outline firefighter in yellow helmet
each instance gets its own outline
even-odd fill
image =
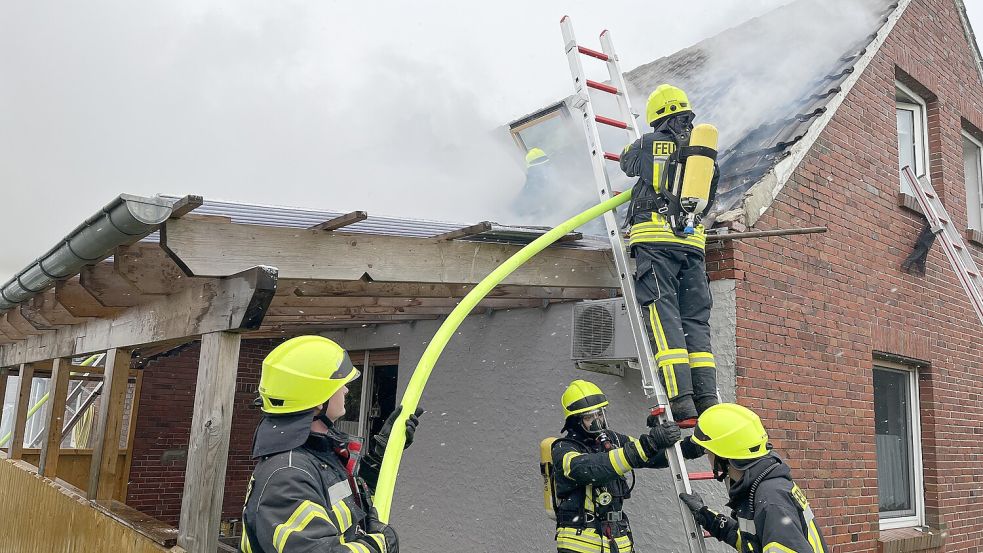
[[[730,499],[727,505],[731,510],[731,517],[707,509],[699,494],[681,494],[680,497],[691,511],[699,525],[720,541],[727,543],[742,553],[823,553],[830,551],[820,532],[813,512],[803,492],[792,480],[789,467],[771,448],[766,431],[756,413],[738,404],[724,403],[709,408],[700,416],[693,435],[684,439],[681,445],[684,456],[692,460],[706,452],[718,480],[727,482]]]
[[[544,224],[544,219],[548,219],[555,208],[553,206],[556,195],[562,192],[559,188],[561,184],[556,177],[554,166],[549,156],[542,148],[532,147],[527,152],[525,156],[526,175],[524,184],[519,194],[513,201],[513,209],[530,224]]]
[[[633,551],[630,524],[622,508],[634,484],[634,469],[668,467],[665,451],[680,439],[680,430],[674,422],[658,424],[636,439],[608,429],[605,412],[609,402],[598,386],[585,380],[574,380],[563,394],[561,400],[565,414],[564,437],[556,440],[552,447],[552,462],[555,481],[554,486],[557,502],[555,509],[557,550],[564,553],[627,553]],[[631,486],[625,477],[632,474]]]
[[[345,414],[345,399],[348,384],[359,376],[346,351],[335,342],[320,336],[300,336],[286,341],[271,351],[263,362],[259,390],[264,416],[254,435],[253,456],[258,462],[248,485],[243,514],[244,528],[239,550],[245,553],[282,553],[314,551],[337,553],[398,553],[398,539],[394,529],[378,519],[370,503],[375,481],[366,482],[359,473],[359,444],[334,426],[335,421]],[[379,463],[397,410],[389,419],[362,462]],[[414,415],[407,423],[407,446],[411,442],[418,420]]]
[[[638,302],[646,311],[659,376],[669,397],[674,418],[684,426],[691,426],[698,415],[717,402],[716,367],[711,348],[709,320],[712,302],[705,265],[705,228],[697,224],[690,234],[682,227],[684,214],[679,197],[672,194],[674,183],[682,182],[685,158],[682,153],[696,151],[689,146],[695,113],[685,92],[674,86],[662,84],[649,96],[645,114],[652,130],[625,148],[620,160],[622,170],[630,177],[640,177],[633,188],[626,223],[631,225],[629,248],[636,261],[635,289]],[[708,204],[699,217],[710,210],[720,173],[713,161]]]

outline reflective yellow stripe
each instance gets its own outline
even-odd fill
[[[813,553],[825,553],[819,533],[814,521],[809,521],[808,525],[809,533],[809,541],[813,548]]]
[[[636,451],[643,461],[646,462],[649,460],[640,444],[639,440],[633,437],[630,437],[630,442],[636,445]]]
[[[577,529],[561,527],[557,532],[557,547],[561,549],[567,549],[581,553],[597,553],[610,551],[607,540],[598,535],[594,529],[590,528],[584,529],[579,535]],[[631,550],[632,544],[628,536],[620,536],[614,539],[619,551],[627,553]]]
[[[653,222],[645,222],[632,225],[629,235],[629,246],[639,243],[667,243],[691,246],[701,250],[705,250],[706,238],[706,230],[701,224],[695,229],[694,234],[683,237],[676,235],[668,225],[663,217],[653,212]]]
[[[343,500],[331,506],[332,510],[339,522],[339,529],[343,534],[350,526],[351,528],[353,522],[351,512],[349,508]]]
[[[666,391],[667,395],[671,399],[675,397],[679,394],[678,385],[675,373],[675,364],[668,364],[662,368],[664,376]]]
[[[282,553],[290,534],[297,531],[303,531],[310,522],[315,518],[321,518],[330,523],[331,522],[324,507],[309,500],[304,500],[283,524],[278,525],[275,529],[273,537],[273,544],[278,553]]]
[[[623,448],[617,448],[609,451],[609,459],[614,469],[619,476],[623,475],[632,469],[625,455]]]
[[[343,543],[343,545],[352,551],[356,553],[374,553],[366,545],[359,543],[356,542],[352,543]]]
[[[669,349],[665,341],[665,338],[661,326],[655,303],[649,304],[649,310],[650,324],[652,329],[653,337],[656,343],[656,349],[661,352]]]
[[[765,546],[762,553],[797,553],[792,549],[787,547],[777,542],[771,542]]]
[[[689,354],[689,363],[691,368],[704,367],[715,367],[715,362],[713,354],[709,352],[693,352]]]
[[[252,553],[251,545],[247,536],[245,529],[243,529],[243,533],[241,537],[240,545],[240,549],[245,553]]]
[[[387,553],[387,548],[385,538],[380,534],[365,534],[370,538],[376,543],[381,553]]]
[[[563,467],[563,474],[568,478],[570,478],[571,464],[572,460],[578,456],[582,454],[578,452],[569,452],[564,454],[562,462]]]
[[[674,348],[661,351],[656,355],[656,362],[659,367],[669,364],[673,364],[681,362],[688,362],[690,358],[685,348]]]

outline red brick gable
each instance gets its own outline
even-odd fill
[[[896,78],[928,93],[930,175],[954,221],[965,229],[966,215],[960,133],[966,121],[980,129],[983,122],[983,84],[955,2],[948,0],[917,0],[912,2],[771,206],[754,226],[763,229],[828,225],[829,233],[734,243],[731,273],[737,277],[738,398],[762,414],[777,449],[790,460],[796,479],[811,500],[829,540],[837,551],[874,551],[878,546],[877,472],[873,414],[872,364],[875,354],[918,359],[929,365],[919,372],[927,524],[946,530],[945,551],[978,551],[983,537],[983,498],[979,440],[983,435],[983,329],[939,247],[930,253],[926,278],[907,275],[898,269],[923,225],[923,217],[897,206],[898,170],[894,91]],[[977,263],[983,265],[983,248],[971,245]]]

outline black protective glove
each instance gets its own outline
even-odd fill
[[[359,464],[358,475],[368,486],[371,490],[375,490],[389,437],[394,423],[403,408],[400,404],[387,418],[379,434],[373,437],[372,442]],[[419,423],[419,417],[424,413],[423,409],[418,407],[415,413],[406,420],[406,441],[404,449],[409,447],[413,440],[416,429]]]
[[[697,493],[681,493],[679,496],[680,499],[693,514],[695,515],[702,509],[706,507],[703,498]]]
[[[379,520],[377,512],[374,507],[366,519],[365,529],[367,534],[374,534],[377,536],[362,536],[357,540],[366,544],[376,553],[398,553],[398,537],[394,529],[387,524]],[[383,538],[384,544],[379,543],[377,538],[380,534]]]
[[[373,442],[369,454],[382,459],[394,424],[402,409],[402,405],[399,405],[387,418],[379,433],[373,437]],[[406,421],[406,437],[404,450],[410,446],[414,439],[415,431],[419,423],[419,418],[424,412],[423,408],[418,407],[415,413],[410,415]]]
[[[650,427],[649,434],[655,446],[659,449],[663,449],[671,447],[680,440],[681,434],[679,426],[674,421],[667,421]]]
[[[703,498],[696,492],[688,494],[683,492],[679,496],[680,499],[692,513],[697,524],[708,531],[715,527],[714,520],[718,515],[709,509],[705,504]]]
[[[697,443],[693,442],[691,436],[687,436],[680,442],[680,446],[683,457],[688,460],[696,459],[702,457],[705,453],[705,449]]]

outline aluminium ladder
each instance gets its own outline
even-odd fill
[[[561,20],[563,39],[576,94],[573,106],[583,111],[583,121],[596,184],[601,202],[613,196],[604,160],[618,162],[621,155],[604,151],[597,124],[602,124],[625,130],[633,140],[642,136],[632,111],[625,81],[608,30],[600,33],[601,52],[577,45],[570,17],[564,16]],[[632,275],[620,227],[613,211],[608,211],[603,216],[611,245],[632,332],[638,351],[644,392],[648,398],[656,397],[658,403],[651,413],[659,416],[660,422],[672,419],[668,398],[658,378],[653,354],[636,298]],[[690,480],[712,480],[713,473],[688,473],[678,443],[667,455],[677,493],[691,493]],[[704,532],[697,526],[691,511],[677,498],[677,502],[682,516],[690,553],[705,553]],[[588,88],[616,96],[620,114],[620,119],[612,119],[595,113]],[[611,84],[602,83],[587,79],[579,56],[584,55],[606,62]]]
[[[969,297],[979,319],[983,324],[983,277],[960,234],[956,229],[935,190],[927,178],[917,178],[909,166],[904,166],[902,172],[915,194],[932,232],[940,236],[943,249],[951,264],[959,281]]]

